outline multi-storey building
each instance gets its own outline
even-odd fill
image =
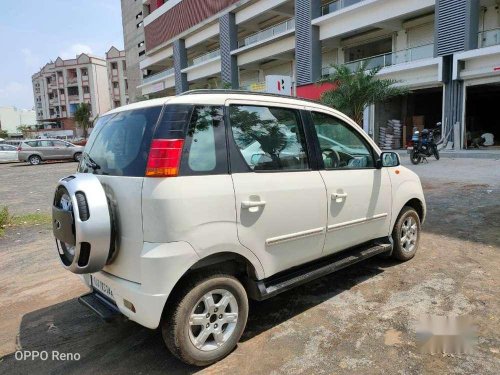
[[[493,132],[500,140],[500,125],[495,124],[494,103],[500,102],[500,29],[499,0],[224,0],[210,3],[200,0],[143,0],[144,7],[142,12],[146,50],[144,59],[140,63],[141,70],[146,73],[139,88],[144,95],[155,96],[171,95],[195,88],[229,87],[256,90],[274,90],[268,83],[292,81],[291,95],[317,98],[322,89],[316,83],[331,70],[331,64],[346,64],[353,68],[364,62],[369,67],[380,66],[380,77],[396,79],[411,89],[410,95],[368,108],[365,113],[365,129],[377,138],[378,127],[386,125],[388,119],[398,119],[410,126],[414,122],[431,128],[438,122],[455,125],[456,146],[463,147],[471,132]]]
[[[122,22],[124,38],[124,46],[126,54],[126,62],[128,69],[127,77],[129,86],[127,91],[130,101],[133,102],[142,97],[142,91],[136,88],[142,83],[142,72],[139,66],[140,61],[145,57],[144,20],[144,14],[149,13],[148,6],[144,0],[121,0],[122,18]]]
[[[107,51],[106,56],[110,102],[113,109],[129,103],[128,89],[127,70],[125,52],[119,50],[113,46]]]
[[[76,131],[73,115],[78,105],[85,102],[91,105],[92,118],[111,109],[108,82],[106,60],[82,53],[74,59],[64,60],[59,57],[53,62],[47,64],[37,73],[32,76],[36,116],[38,123],[46,130],[57,130]]]

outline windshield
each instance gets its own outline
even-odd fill
[[[152,134],[161,111],[162,106],[158,106],[121,112],[101,117],[95,125],[85,149],[79,168],[79,172],[120,176],[144,176]]]

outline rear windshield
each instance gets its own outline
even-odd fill
[[[144,176],[152,135],[160,114],[162,106],[152,107],[120,112],[99,118],[90,136],[78,169],[79,172],[119,176]]]

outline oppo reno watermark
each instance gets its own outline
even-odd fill
[[[27,350],[23,351],[15,351],[15,359],[19,361],[35,361],[39,360],[44,361],[50,360],[55,361],[79,361],[81,357],[79,353],[68,353],[60,352],[55,350],[51,351],[46,351]]]

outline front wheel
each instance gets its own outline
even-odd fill
[[[420,163],[422,158],[421,157],[419,153],[415,149],[411,151],[410,155],[410,159],[412,164],[417,165]]]
[[[80,162],[80,161],[82,157],[82,153],[80,152],[76,152],[78,153],[75,153],[73,158],[75,162]]]
[[[433,146],[433,154],[437,161],[438,159],[439,161],[440,157],[439,152],[437,148],[437,146]]]
[[[420,234],[420,228],[421,230],[419,214],[411,207],[405,206],[397,218],[392,234],[392,238],[394,243],[393,247],[392,257],[401,261],[407,261],[414,257],[419,246]]]
[[[217,362],[229,354],[236,346],[244,330],[248,315],[248,299],[245,289],[237,279],[230,275],[222,274],[214,275],[201,275],[185,285],[167,310],[161,324],[163,338],[168,349],[177,357],[185,363],[198,366],[205,366]]]

